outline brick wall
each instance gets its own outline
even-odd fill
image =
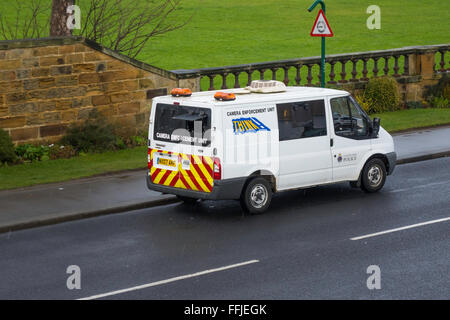
[[[133,60],[78,37],[45,39],[26,41],[0,41],[0,126],[9,132],[13,140],[18,143],[25,142],[57,141],[64,133],[69,125],[86,120],[92,110],[96,110],[121,128],[124,134],[133,134],[147,127],[152,97],[164,94],[180,84],[174,75],[167,71]],[[184,85],[196,85],[185,81]]]

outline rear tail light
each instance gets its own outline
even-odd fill
[[[218,158],[214,158],[213,171],[213,179],[216,180],[221,180],[221,166],[220,159]]]
[[[150,148],[148,148],[148,169],[151,169],[151,164],[152,166],[151,161],[151,153],[152,149]]]

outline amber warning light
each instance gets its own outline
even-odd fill
[[[178,96],[184,97],[188,97],[192,95],[192,91],[190,89],[186,88],[175,88],[171,91],[171,95],[175,97],[180,97]]]
[[[216,92],[214,96],[214,97],[216,100],[227,101],[231,101],[236,99],[236,98],[235,94],[232,93]]]

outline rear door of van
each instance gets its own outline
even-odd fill
[[[168,103],[157,103],[153,106],[149,134],[149,167],[152,183],[196,191],[211,192],[213,187],[213,159],[211,142],[212,111],[211,107],[172,104]]]

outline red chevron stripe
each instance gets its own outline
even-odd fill
[[[178,180],[180,175],[179,171],[178,174],[174,176],[170,184],[171,187],[174,187]]]
[[[187,189],[193,190],[192,189],[189,184],[185,179],[182,173],[181,175],[180,173],[179,177],[181,181],[184,185],[186,188]]]
[[[187,173],[193,183],[196,187],[198,191],[203,191],[203,189],[199,184],[194,176],[190,170],[186,170]],[[183,175],[182,173],[181,176]]]
[[[205,157],[201,157],[203,163],[205,167],[208,172],[208,173],[212,178],[212,174],[213,170],[209,163],[205,160]]]
[[[155,180],[159,173],[160,173],[161,169],[157,168],[151,176],[152,182]]]
[[[166,171],[161,179],[160,178],[159,184],[164,184],[169,175],[173,172],[169,170],[166,170]]]
[[[193,165],[195,169],[205,185],[208,189],[210,191],[212,190],[212,186],[211,186],[201,170],[198,165],[194,162],[192,162]],[[203,188],[200,189],[203,190]]]

